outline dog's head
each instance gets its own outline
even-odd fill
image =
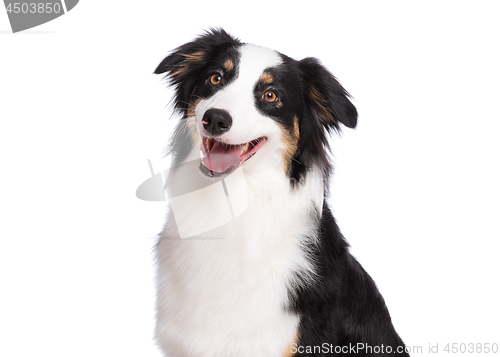
[[[349,99],[349,95],[330,72],[312,57],[297,61],[275,51],[249,44],[245,44],[232,37],[222,30],[213,30],[180,47],[162,61],[156,69],[155,74],[166,73],[170,82],[176,88],[174,104],[188,122],[194,144],[201,147],[201,169],[206,175],[215,176],[227,173],[242,164],[253,169],[259,168],[259,162],[281,168],[294,185],[302,179],[307,171],[316,167],[327,173],[330,168],[327,157],[328,148],[327,133],[333,129],[338,131],[340,123],[354,129],[357,121],[357,111]]]

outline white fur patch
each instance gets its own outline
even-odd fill
[[[244,172],[237,187],[246,187],[246,192],[241,191],[248,199],[248,208],[232,221],[202,234],[200,239],[180,239],[177,226],[188,224],[196,226],[200,220],[197,216],[203,214],[205,218],[222,213],[213,203],[225,201],[212,195],[221,193],[215,190],[197,196],[196,200],[187,198],[182,203],[187,213],[176,219],[185,221],[176,223],[171,212],[157,247],[157,270],[158,302],[156,341],[167,357],[199,357],[231,356],[246,357],[278,357],[284,355],[296,336],[300,316],[286,310],[290,299],[288,288],[295,283],[314,280],[314,269],[306,251],[316,236],[317,214],[313,212],[313,205],[321,209],[323,193],[323,179],[319,173],[309,172],[304,186],[292,192],[283,169],[281,131],[274,121],[258,112],[254,104],[253,88],[265,68],[279,64],[281,59],[276,52],[251,45],[241,47],[239,78],[211,98],[200,102],[189,121],[201,130],[199,122],[205,110],[215,107],[228,110],[233,118],[233,127],[224,137],[228,142],[243,143],[261,136],[268,136],[268,141],[256,155],[243,164]],[[190,156],[197,158],[200,144],[198,135]]]

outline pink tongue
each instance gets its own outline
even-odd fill
[[[243,145],[230,145],[226,146],[225,144],[216,143],[212,149],[203,159],[203,164],[207,167],[212,171],[221,173],[227,171],[232,165],[236,169],[240,164],[241,160],[239,154],[241,151]]]

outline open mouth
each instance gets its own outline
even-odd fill
[[[200,168],[202,172],[212,177],[228,174],[238,168],[241,163],[246,161],[252,157],[263,146],[268,139],[264,137],[258,138],[244,144],[232,145],[216,140],[215,138],[203,137],[201,145],[201,163]]]

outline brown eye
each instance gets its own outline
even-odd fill
[[[216,86],[220,84],[222,81],[222,76],[218,73],[213,73],[210,78],[210,82],[211,84]]]
[[[271,103],[277,102],[278,98],[277,94],[273,91],[266,91],[263,96],[263,99],[268,102]]]

